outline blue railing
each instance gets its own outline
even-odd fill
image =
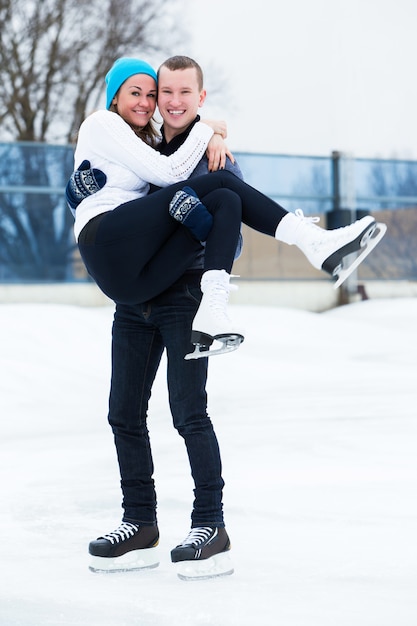
[[[17,143],[0,143],[0,282],[57,281],[88,280],[78,257],[72,231],[73,218],[65,203],[64,188],[73,166],[73,147],[21,142]],[[235,154],[247,182],[271,197],[289,210],[301,207],[306,214],[324,214],[342,209],[358,209],[373,212],[417,208],[417,161],[402,160],[355,159],[336,154],[326,157],[242,153]],[[401,269],[397,277],[416,278],[417,269]],[[416,246],[415,233],[407,233],[415,238],[409,245]]]
[[[357,208],[361,207],[373,210],[417,207],[417,162],[402,160],[354,159],[339,154],[328,157],[237,153],[236,155],[247,182],[283,204],[286,208],[293,210],[301,205],[305,213],[309,211],[323,213],[334,209],[337,201],[345,208],[353,208],[349,205],[353,201]],[[335,198],[335,162],[339,179],[339,199]]]

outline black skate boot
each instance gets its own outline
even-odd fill
[[[143,526],[128,522],[122,522],[117,529],[89,543],[89,552],[91,556],[89,569],[94,572],[108,572],[125,571],[157,567],[159,563],[156,546],[159,540],[159,534],[157,526]]]
[[[184,541],[171,551],[171,558],[172,562],[177,564],[177,574],[182,580],[204,579],[232,574],[234,570],[230,558],[230,540],[224,527],[197,527],[192,529]]]

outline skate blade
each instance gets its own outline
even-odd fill
[[[353,272],[365,259],[381,240],[386,233],[387,227],[385,224],[377,222],[371,235],[365,241],[364,246],[358,253],[358,255],[354,261],[346,268],[335,268],[334,275],[338,277],[332,288],[336,289],[342,285]]]
[[[219,348],[208,349],[207,345],[196,343],[194,352],[185,355],[185,360],[189,360],[209,357],[210,356],[228,353],[237,350],[245,338],[241,335],[228,335],[223,337],[222,336],[212,338],[222,344]]]
[[[233,574],[234,570],[229,551],[214,555],[208,559],[191,561],[183,561],[175,564],[176,566],[177,575],[181,580],[188,581],[213,579]]]
[[[131,551],[118,557],[109,558],[90,555],[90,559],[89,570],[95,573],[111,573],[133,571],[155,568],[159,565],[158,551],[155,547]]]

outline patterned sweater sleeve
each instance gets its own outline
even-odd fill
[[[162,155],[139,138],[135,134],[119,115],[105,110],[98,111],[87,118],[80,129],[79,141],[83,142],[88,155],[88,143],[92,152],[103,158],[119,164],[129,169],[146,182],[160,186],[164,186],[187,179],[193,171],[205,153],[208,143],[213,134],[213,130],[207,125],[201,122],[196,123],[183,145],[170,157]]]

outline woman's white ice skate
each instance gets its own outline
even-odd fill
[[[366,232],[362,234],[359,240],[360,249],[356,251],[356,257],[344,255],[332,272],[331,271],[332,276],[337,278],[337,279],[333,286],[335,290],[342,284],[365,259],[375,247],[386,233],[387,227],[385,224],[378,222],[374,222]],[[349,261],[349,259],[354,259]]]
[[[282,219],[277,228],[275,236],[277,240],[282,241],[290,245],[296,245],[302,251],[313,266],[326,272],[338,280],[333,284],[335,289],[339,287],[365,259],[383,237],[387,229],[385,224],[377,223],[373,217],[368,215],[344,227],[328,230],[320,228],[317,224],[320,218],[304,216],[302,210],[298,209],[293,213],[289,213]]]
[[[195,347],[195,351],[184,356],[186,360],[195,359],[222,354],[236,350],[244,340],[244,334],[234,326],[227,314],[227,307],[229,292],[232,287],[229,283],[230,275],[224,270],[209,270],[202,275],[201,286],[203,296],[199,308],[192,324],[191,341]],[[210,349],[214,341],[219,342],[219,347]]]

